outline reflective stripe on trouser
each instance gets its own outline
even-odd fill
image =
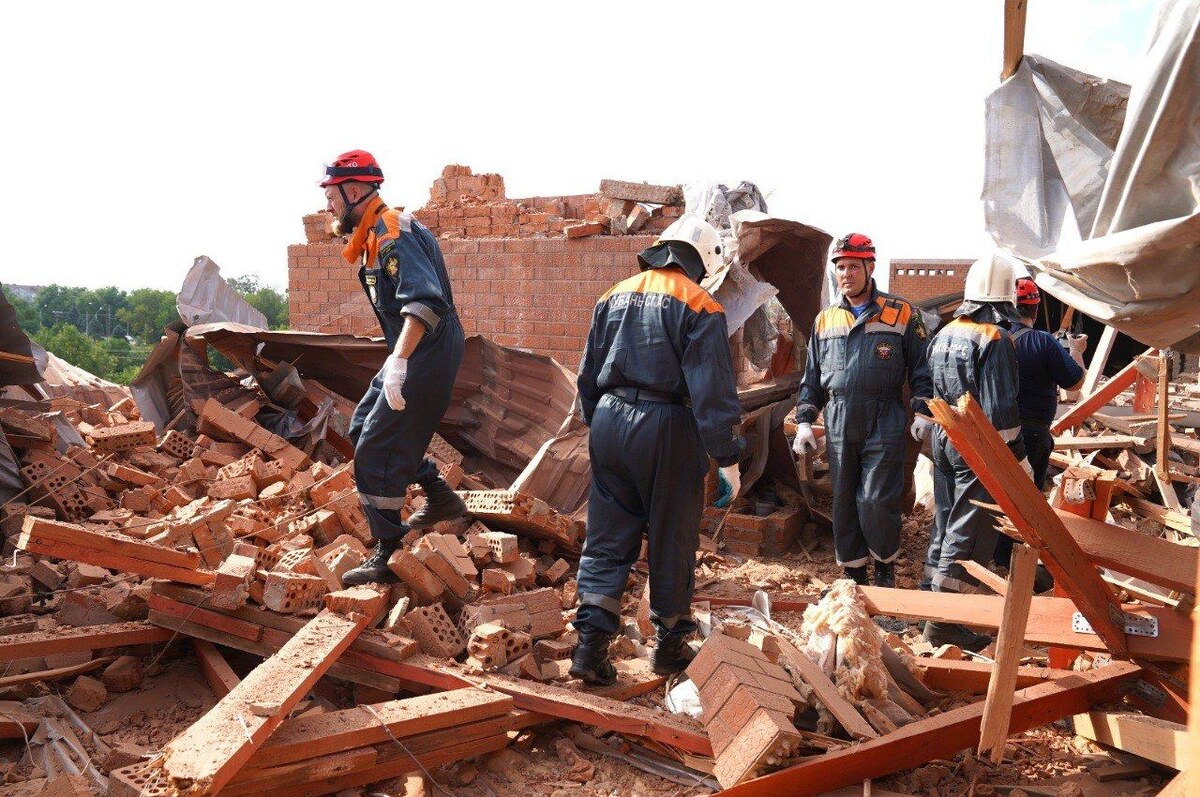
[[[832,516],[837,564],[844,567],[860,567],[872,560],[893,562],[899,557],[905,458],[906,414],[899,399],[864,399],[837,398],[826,405],[824,412],[827,428],[827,450],[833,494]]]
[[[356,409],[348,434],[355,445],[355,481],[372,536],[376,539],[395,539],[409,532],[400,515],[408,486],[413,483],[426,484],[439,478],[435,463],[423,457],[437,427],[449,406],[452,388],[463,353],[462,336],[455,317],[447,316],[432,335],[428,347],[420,347],[410,360],[407,379],[403,389],[406,406],[400,411],[391,410],[382,391],[382,372],[376,375]]]
[[[933,476],[936,507],[935,521],[926,562],[926,573],[931,575],[931,584],[935,591],[975,592],[980,583],[956,562],[969,559],[985,566],[991,562],[998,534],[993,514],[971,502],[992,503],[991,497],[980,481],[949,443],[939,427],[933,442]]]
[[[703,481],[708,462],[691,409],[686,406],[644,401],[632,405],[606,394],[599,403],[593,417],[589,437],[592,480],[588,506],[587,534],[578,570],[579,606],[574,624],[579,632],[617,632],[620,621],[620,603],[630,568],[638,557],[644,534],[648,544],[651,619],[660,630],[689,631],[694,628],[691,615],[695,560],[703,502]]]

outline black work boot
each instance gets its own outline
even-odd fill
[[[412,514],[407,521],[409,527],[415,529],[429,528],[439,522],[458,518],[466,514],[466,504],[450,487],[444,480],[439,478],[427,485],[422,485],[425,495],[425,501],[422,507]]]
[[[388,562],[391,556],[399,546],[399,540],[394,539],[378,540],[371,556],[359,566],[348,571],[343,575],[342,580],[343,587],[351,587],[370,583],[383,584],[397,583],[400,579],[388,568]]]
[[[661,675],[667,675],[683,671],[693,659],[695,654],[691,647],[686,643],[687,634],[671,633],[664,634],[660,632],[658,636],[657,643],[652,656],[652,668],[654,673]]]
[[[985,634],[979,634],[960,624],[926,621],[923,633],[928,642],[936,648],[949,644],[971,652],[978,652],[989,645],[992,641],[991,637]]]
[[[863,586],[869,585],[869,574],[867,564],[859,567],[844,567],[844,577],[851,579],[858,585]]]
[[[880,587],[895,588],[895,572],[894,563],[887,563],[880,561],[876,561],[874,565],[874,585]]]
[[[580,633],[578,642],[572,652],[572,664],[569,670],[571,676],[582,680],[585,684],[593,686],[610,686],[616,682],[617,676],[616,670],[608,657],[608,647],[614,635],[601,632]]]

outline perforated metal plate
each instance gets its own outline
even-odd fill
[[[1123,626],[1125,634],[1147,637],[1158,637],[1159,627],[1157,619],[1153,617],[1145,617],[1123,612],[1114,612],[1114,622]],[[1072,630],[1078,633],[1095,633],[1093,628],[1081,612],[1075,612],[1072,617]]]

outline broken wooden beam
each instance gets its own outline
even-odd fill
[[[92,530],[73,524],[27,515],[17,545],[19,549],[30,552],[145,576],[173,580],[195,585],[210,584],[214,578],[213,572],[201,569],[201,559],[198,553],[180,551],[116,534]]]
[[[1128,365],[1112,377],[1098,389],[1090,389],[1086,383],[1084,389],[1085,396],[1053,424],[1051,431],[1056,437],[1065,431],[1079,425],[1094,413],[1106,405],[1114,398],[1134,383],[1138,374],[1136,357]],[[1151,356],[1157,351],[1151,348],[1142,356]]]
[[[996,642],[993,671],[989,682],[982,721],[978,751],[981,756],[990,752],[993,763],[998,763],[1002,760],[1017,676],[1017,669],[1024,647],[1025,628],[1031,604],[1037,563],[1037,556],[1033,549],[1023,544],[1013,545],[1011,565],[1004,602],[1003,614]]]
[[[1036,485],[1028,478],[975,399],[969,393],[962,396],[955,407],[940,399],[930,400],[929,408],[951,442],[1029,545],[1035,548],[1060,589],[1069,595],[1093,629],[1115,656],[1126,657],[1129,648],[1123,624],[1116,621],[1121,615],[1114,591],[1101,578],[1095,567],[1074,540]]]
[[[982,701],[912,723],[882,737],[809,759],[797,765],[745,783],[723,792],[731,797],[763,797],[786,794],[790,797],[814,797],[825,792],[921,765],[938,758],[950,758],[977,741],[984,709]],[[1022,690],[1015,695],[1007,734],[1018,733],[1088,709],[1095,703],[1113,698],[1121,685],[1137,676],[1142,671],[1137,665],[1127,662],[1115,662],[1104,667],[1071,675]]]
[[[1182,724],[1130,712],[1091,712],[1077,714],[1072,718],[1075,733],[1088,739],[1132,754],[1176,770],[1184,769],[1188,761],[1188,728]]]
[[[872,616],[885,615],[907,619],[964,624],[997,630],[1002,622],[1003,598],[989,595],[944,593],[876,587],[858,587],[865,597],[867,610]],[[1103,651],[1108,649],[1103,640],[1094,633],[1073,630],[1073,616],[1077,610],[1075,603],[1066,597],[1034,596],[1024,639],[1029,643],[1082,650]],[[1187,661],[1192,638],[1191,622],[1172,609],[1131,603],[1122,605],[1123,611],[1144,618],[1153,618],[1158,624],[1158,636],[1129,636],[1129,655],[1169,661]]]
[[[974,694],[986,694],[994,665],[981,661],[945,659],[920,657],[913,660],[922,683],[931,688],[946,692],[964,692]],[[1071,675],[1075,671],[1027,665],[1016,668],[1015,688],[1020,689]]]
[[[224,657],[212,642],[202,639],[192,639],[192,645],[202,672],[217,698],[221,699],[231,691],[240,681]]]
[[[812,689],[815,696],[853,739],[867,739],[879,737],[878,732],[866,721],[855,707],[839,693],[836,686],[820,667],[809,659],[789,641],[778,635],[771,635],[764,638],[764,653],[773,652],[778,654],[777,663],[803,680]]]
[[[250,758],[301,699],[309,691],[378,612],[385,599],[384,594],[357,587],[358,609],[345,615],[326,608],[310,621],[275,654],[247,676],[198,721],[166,745],[159,765],[167,786],[182,795],[207,795],[217,793]]]
[[[0,662],[37,656],[42,657],[57,654],[163,642],[169,641],[174,634],[171,630],[158,627],[146,622],[119,623],[80,627],[62,626],[50,631],[38,631],[16,634],[0,637]]]

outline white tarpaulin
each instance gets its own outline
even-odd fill
[[[1039,286],[1059,299],[1151,346],[1200,349],[1200,200],[1200,0],[1167,0],[1161,7],[1142,68],[1125,102],[1123,86],[1071,70],[1040,57],[1027,54],[1017,72],[988,98],[985,184],[983,194],[987,227],[999,246],[1029,259]]]

